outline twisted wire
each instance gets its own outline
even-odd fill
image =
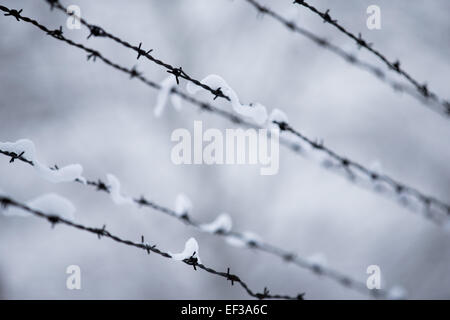
[[[391,61],[382,53],[378,50],[374,48],[373,44],[364,39],[359,32],[358,36],[347,29],[329,14],[330,10],[321,11],[304,0],[294,0],[293,3],[305,7],[323,19],[323,22],[331,25],[337,28],[337,29],[348,37],[352,39],[359,48],[364,48],[381,60],[388,68],[388,69],[393,71],[400,75],[414,86],[419,94],[420,94],[426,99],[431,99],[440,104],[441,104],[446,115],[450,116],[450,105],[449,101],[442,99],[428,88],[426,84],[422,84],[411,76],[405,69],[401,67],[401,63],[399,60]]]
[[[4,208],[12,206],[26,211],[37,217],[45,219],[53,226],[57,224],[61,224],[81,230],[89,232],[97,235],[100,240],[102,237],[109,238],[119,243],[145,250],[149,254],[152,252],[166,258],[172,258],[170,254],[157,248],[156,245],[149,245],[148,243],[144,243],[144,236],[141,237],[142,242],[136,242],[126,239],[121,238],[106,230],[106,224],[101,228],[90,227],[65,219],[53,214],[46,213],[42,211],[33,209],[28,206],[9,197],[0,194],[0,205]],[[270,294],[270,291],[265,286],[263,293],[254,292],[241,278],[234,274],[230,274],[230,270],[228,267],[227,272],[221,272],[198,262],[198,260],[194,255],[181,261],[188,265],[193,266],[194,270],[200,269],[217,276],[222,277],[232,282],[232,284],[237,283],[252,297],[260,299],[273,299],[296,300],[303,300],[304,293],[294,296],[275,294]]]
[[[421,85],[417,83],[416,87],[412,88],[401,83],[388,78],[386,73],[378,67],[359,59],[354,55],[349,53],[337,46],[331,43],[326,39],[319,36],[299,26],[295,23],[282,16],[268,7],[261,4],[256,0],[245,0],[257,10],[259,14],[269,16],[283,25],[291,31],[302,35],[311,40],[320,47],[327,49],[342,58],[349,63],[359,68],[367,71],[390,86],[396,91],[405,93],[419,100],[423,105],[445,117],[450,119],[450,103],[447,101],[442,101],[433,93],[429,91],[426,84]],[[367,47],[369,45],[362,38],[358,40],[361,44],[365,42]],[[393,67],[400,70],[399,64],[394,63]],[[404,76],[406,76],[407,72],[404,72]]]
[[[191,82],[200,87],[208,91],[213,95],[215,99],[219,97],[230,101],[230,98],[219,89],[213,89],[209,86],[200,82],[200,81],[187,74],[185,70],[181,67],[176,67],[168,63],[161,60],[150,54],[154,49],[146,50],[142,49],[142,42],[137,46],[130,43],[107,31],[102,27],[90,23],[85,19],[77,15],[73,12],[69,12],[67,8],[60,3],[59,0],[43,0],[49,3],[52,10],[55,8],[79,21],[83,25],[89,29],[88,39],[93,36],[96,37],[103,37],[108,38],[123,46],[136,52],[138,61],[142,57],[143,57],[166,69],[167,72],[174,75],[178,85],[179,83],[179,78],[181,78]]]
[[[161,60],[150,54],[154,49],[146,51],[142,48],[142,42],[137,46],[105,30],[103,27],[90,23],[85,19],[76,15],[74,12],[71,12],[57,0],[43,0],[49,3],[52,10],[55,8],[79,21],[83,25],[88,28],[90,32],[87,38],[94,37],[103,37],[108,38],[123,46],[136,52],[137,58],[144,57],[160,66],[164,67],[167,72],[174,75],[179,85],[179,78],[187,80],[208,91],[213,95],[215,99],[219,97],[230,101],[230,99],[220,88],[214,89],[189,75],[184,71],[182,67],[176,67],[168,63]],[[405,92],[419,99],[423,102],[427,100],[432,100],[439,102],[436,95],[428,90],[426,85],[414,84],[418,88],[417,92],[413,91],[408,87],[386,78],[386,74],[380,69],[360,60],[354,56],[345,52],[345,51],[308,31],[293,25],[283,18],[270,10],[266,11],[264,7],[252,2],[252,4],[256,4],[259,11],[271,15],[278,20],[286,22],[288,27],[309,37],[321,46],[325,46],[350,62],[369,71],[379,78],[392,86],[396,91]],[[450,115],[450,106],[448,102],[444,101],[439,108],[446,115]],[[360,39],[361,45],[368,45],[365,41]],[[393,63],[393,68],[399,68],[399,64]],[[436,106],[432,105],[427,105],[433,108],[436,110]]]
[[[246,237],[243,233],[232,231],[226,232],[222,230],[217,230],[214,235],[222,237],[227,237],[231,236],[238,239],[247,244],[248,248],[261,251],[275,256],[288,263],[292,263],[297,266],[308,270],[319,276],[323,276],[331,279],[343,286],[369,296],[377,298],[387,298],[388,291],[382,289],[376,290],[368,290],[366,284],[340,272],[331,268],[317,264],[312,263],[295,253],[263,241],[248,241]],[[200,227],[204,224],[195,220],[187,213],[180,215],[172,209],[161,205],[142,196],[133,198],[134,203],[140,208],[145,207],[150,208],[158,212],[176,219],[183,224],[190,226],[201,232],[206,232]],[[94,180],[87,180],[84,182],[78,179],[74,181],[93,187],[98,191],[110,194],[110,187],[100,179]],[[0,153],[12,158],[10,163],[17,159],[32,166],[35,164],[28,159],[24,153],[17,154],[5,151],[0,149]],[[54,168],[59,168],[56,164]]]
[[[386,175],[382,175],[338,154],[322,145],[318,144],[290,126],[289,125],[279,124],[281,129],[290,132],[308,144],[315,149],[322,151],[329,155],[332,159],[336,160],[343,165],[344,172],[353,180],[356,174],[350,170],[354,169],[376,183],[377,181],[387,183],[398,196],[399,200],[404,206],[408,205],[401,196],[406,195],[410,195],[422,202],[429,216],[431,211],[430,206],[433,205],[440,211],[447,215],[450,215],[450,206],[436,198],[424,194],[415,188],[410,187],[395,180]],[[44,0],[50,3],[51,9],[55,8],[77,19],[91,31],[89,38],[91,35],[109,38],[126,47],[138,52],[138,57],[143,56],[156,63],[168,69],[168,72],[173,73],[176,68],[151,56],[150,54],[139,47],[133,46],[128,42],[117,37],[106,31],[101,27],[88,23],[86,20],[71,13],[57,0]],[[313,34],[295,25],[289,24],[290,28],[297,30],[322,45],[326,46],[330,46],[348,58],[350,55],[345,52]],[[246,0],[255,6],[262,13],[268,14],[280,21],[287,22],[286,20],[268,8],[261,5],[256,0]],[[213,89],[188,76],[187,77],[179,76],[196,84],[209,91],[217,97],[221,97],[229,100],[228,96],[224,95],[220,89]],[[358,40],[361,46],[365,46],[371,48],[365,40],[359,38]],[[327,13],[323,13],[325,21],[335,22]],[[366,66],[375,71],[372,66],[367,64]],[[431,212],[431,219],[435,218]],[[359,63],[356,58],[355,63]],[[432,92],[429,97],[433,97]],[[405,71],[399,69],[402,73]],[[438,219],[437,223],[441,223]]]
[[[417,189],[401,183],[387,175],[378,173],[354,161],[347,158],[324,146],[323,143],[312,140],[301,133],[285,122],[274,122],[282,132],[287,132],[292,134],[311,148],[319,152],[326,154],[332,160],[337,161],[338,165],[323,165],[328,169],[339,169],[338,173],[342,173],[352,182],[358,185],[360,178],[364,177],[368,183],[374,186],[373,191],[383,195],[388,195],[393,193],[400,204],[413,211],[416,210],[410,204],[406,197],[410,196],[419,202],[426,214],[425,217],[428,218],[438,224],[442,224],[442,219],[447,219],[450,215],[450,205],[440,200],[433,196],[425,194]],[[94,60],[99,59],[109,66],[117,70],[129,75],[131,79],[135,78],[155,89],[161,89],[161,86],[145,77],[134,67],[130,69],[117,64],[107,58],[98,51],[87,47],[81,44],[64,37],[61,29],[50,30],[45,26],[33,19],[21,15],[22,10],[10,9],[0,5],[0,11],[5,12],[5,15],[12,16],[18,21],[22,21],[30,23],[44,32],[49,36],[85,51],[88,55],[88,59],[92,58]],[[235,123],[254,128],[259,128],[259,127],[230,112],[223,110],[212,105],[201,101],[185,93],[176,88],[172,88],[171,93],[179,96],[186,101],[191,103],[199,107],[203,110],[217,114]],[[286,140],[282,140],[282,143],[295,152],[302,154],[303,150],[299,144],[292,143]],[[378,182],[386,183],[391,188],[378,188]]]

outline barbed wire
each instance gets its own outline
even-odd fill
[[[150,54],[154,49],[147,50],[147,51],[142,48],[142,42],[140,42],[138,46],[133,45],[127,41],[122,39],[99,26],[90,23],[85,19],[77,15],[73,12],[69,12],[67,8],[60,3],[59,0],[43,0],[49,4],[52,11],[55,8],[61,11],[67,15],[79,21],[83,25],[89,29],[88,39],[93,36],[96,37],[104,37],[112,40],[129,49],[134,50],[137,54],[137,60],[144,57],[160,66],[164,67],[168,73],[173,74],[176,79],[177,84],[179,84],[179,78],[181,78],[191,82],[200,87],[208,91],[213,95],[215,99],[219,97],[230,101],[230,98],[219,89],[214,89],[189,75],[186,72],[182,67],[176,67],[155,57]]]
[[[255,0],[244,0],[255,8],[259,14],[270,16],[291,31],[302,35],[311,40],[319,46],[327,49],[344,59],[349,63],[367,71],[390,86],[396,91],[405,93],[419,100],[424,105],[430,109],[450,119],[450,103],[447,101],[442,101],[433,93],[429,91],[426,84],[421,85],[417,83],[417,90],[398,82],[388,78],[386,73],[378,67],[359,59],[354,55],[349,53],[337,46],[331,43],[326,39],[315,34],[299,26],[294,22],[287,19],[268,7],[261,4]],[[395,62],[392,67],[400,69],[400,67]],[[359,41],[368,45],[362,38]]]
[[[81,46],[77,45],[73,42],[64,38],[60,30],[53,31],[39,24],[37,26],[51,36],[57,39],[62,40],[71,45],[73,45],[88,52],[90,56],[98,57],[102,56],[97,51]],[[33,20],[20,15],[21,10],[10,10],[0,5],[0,10],[6,12],[6,15],[11,15],[19,21],[22,20],[36,25],[37,22]],[[268,251],[276,251],[288,261],[293,255],[280,249],[271,247],[268,244],[266,247]],[[344,284],[350,281],[344,277],[339,277],[339,274],[334,272],[331,270],[327,272],[318,269],[318,273],[324,273],[332,275],[334,274],[337,280]],[[11,157],[11,162],[17,159],[23,159],[23,153],[19,154],[15,154],[10,152],[1,152],[1,153]],[[300,134],[284,123],[276,123],[283,131],[292,132],[297,135]],[[136,76],[136,70],[124,68],[119,66],[117,69],[139,78],[143,78],[142,75]],[[321,150],[323,149],[321,144],[304,137],[302,139],[309,144],[316,147],[316,149]],[[223,114],[228,116],[230,120],[241,123],[241,119],[229,113],[225,112]],[[195,104],[203,105],[204,104],[186,95],[187,99]],[[214,109],[207,104],[206,105],[205,110],[213,111]],[[159,84],[153,84],[153,88],[159,88]],[[347,163],[344,158],[340,158],[343,164]],[[115,67],[116,65],[110,62],[109,65]],[[182,95],[182,93],[177,93],[174,91],[173,93]],[[103,58],[108,65],[107,59]],[[357,286],[361,287],[361,283]],[[330,152],[331,150],[326,151]]]
[[[334,161],[337,161],[337,165],[331,165],[325,162],[324,167],[331,170],[336,169],[353,183],[358,184],[360,179],[365,178],[369,185],[373,185],[376,188],[370,189],[380,194],[385,195],[390,191],[395,195],[401,205],[411,210],[415,210],[406,197],[410,196],[422,204],[422,208],[426,211],[426,217],[441,225],[442,219],[438,216],[444,216],[446,220],[450,215],[450,205],[447,204],[433,196],[427,195],[417,189],[401,183],[387,175],[379,173],[343,156],[324,146],[323,142],[318,142],[305,136],[287,123],[283,122],[274,122],[282,132],[287,132],[292,134],[313,149],[325,154]],[[64,37],[62,33],[61,29],[51,30],[46,27],[35,20],[21,15],[20,11],[2,6],[0,6],[0,10],[7,13],[4,15],[12,16],[19,21],[21,20],[32,24],[37,27],[48,35],[56,39],[83,50],[88,53],[88,58],[98,59],[117,70],[125,73],[129,75],[131,79],[135,78],[155,89],[161,89],[161,85],[150,80],[145,77],[134,67],[130,69],[119,65],[106,58],[98,51],[87,47]],[[219,115],[235,123],[254,128],[261,128],[258,126],[249,122],[234,114],[216,107],[208,103],[199,100],[187,94],[182,92],[176,88],[172,88],[171,93],[179,96],[186,101],[198,106],[202,110],[208,111]],[[282,139],[282,143],[295,152],[303,154],[301,146]],[[386,183],[391,189],[379,188],[378,182]]]
[[[34,216],[45,219],[54,227],[57,224],[63,224],[74,228],[92,233],[97,235],[100,240],[103,237],[109,238],[117,242],[130,246],[145,250],[149,254],[152,252],[166,258],[173,258],[170,254],[159,249],[155,245],[151,245],[144,241],[144,236],[141,236],[141,242],[136,242],[121,238],[106,230],[106,224],[101,228],[88,227],[84,225],[62,218],[54,214],[49,214],[42,211],[33,209],[28,206],[9,197],[0,194],[0,205],[5,208],[12,206],[23,210],[34,215]],[[222,277],[231,282],[231,284],[237,283],[252,297],[260,299],[273,299],[296,300],[303,300],[304,293],[294,296],[275,294],[270,294],[270,291],[265,286],[263,293],[254,292],[241,278],[234,274],[230,274],[230,268],[227,269],[227,272],[220,272],[199,262],[194,253],[191,257],[181,261],[188,265],[193,266],[194,270],[200,269],[214,275]]]
[[[219,97],[230,101],[230,99],[220,88],[214,89],[189,75],[184,71],[182,67],[176,67],[153,56],[150,53],[153,49],[146,51],[142,48],[142,42],[137,46],[131,44],[127,41],[120,38],[107,31],[103,27],[90,23],[85,19],[78,16],[73,12],[68,11],[66,7],[61,4],[59,0],[43,0],[50,4],[51,11],[55,8],[79,21],[83,25],[89,29],[88,39],[92,36],[109,38],[125,47],[135,51],[137,54],[137,59],[144,57],[153,62],[167,69],[167,72],[174,75],[178,85],[180,77],[195,84],[210,92],[214,96],[214,100]],[[397,82],[385,79],[386,75],[383,74],[381,70],[367,63],[362,62],[355,57],[336,47],[336,49],[341,51],[341,52],[347,60],[355,60],[355,64],[360,64],[377,76],[384,79],[386,82],[390,82],[391,86],[397,91],[406,92],[417,97],[417,95],[407,87]],[[423,98],[436,99],[436,95],[429,91],[428,91],[426,86],[422,86],[422,94]],[[324,40],[314,35],[321,45],[327,46],[325,38]],[[450,106],[447,102],[446,114],[450,115]],[[332,47],[334,45],[328,44]],[[443,104],[444,108],[446,104]]]
[[[341,167],[343,168],[350,180],[357,179],[359,173],[370,180],[375,184],[379,182],[385,183],[390,186],[393,191],[401,198],[408,195],[414,198],[422,203],[431,215],[431,206],[441,211],[446,217],[450,217],[450,205],[432,196],[427,195],[416,189],[400,182],[384,174],[379,173],[366,167],[359,163],[337,153],[324,145],[323,143],[312,140],[295,129],[286,123],[276,122],[279,126],[280,130],[290,132],[306,143],[314,149],[325,153],[330,158],[338,162]]]
[[[309,139],[289,126],[289,131],[303,140],[316,149],[323,150],[335,160],[341,162],[344,166],[344,171],[349,174],[348,168],[352,167],[364,173],[366,176],[375,181],[382,181],[387,183],[396,191],[399,196],[403,194],[412,194],[422,199],[426,208],[432,203],[444,209],[450,215],[450,207],[442,202],[432,197],[423,195],[422,193],[415,189],[402,184],[387,176],[381,175],[373,171],[367,169],[355,162],[350,161],[326,148],[318,148],[317,143]],[[56,8],[68,15],[76,18],[91,31],[91,35],[110,38],[126,47],[134,50],[138,53],[138,57],[143,56],[156,63],[168,69],[168,72],[173,73],[178,78],[177,73],[173,70],[182,70],[182,68],[176,68],[149,55],[149,51],[145,52],[141,47],[142,42],[138,47],[133,46],[126,41],[119,38],[104,30],[103,28],[89,23],[84,19],[68,12],[67,8],[62,5],[58,0],[44,0],[51,4],[51,9]],[[209,91],[216,97],[213,98],[221,97],[229,100],[228,96],[224,95],[220,89],[214,89],[202,84],[197,80],[186,75],[185,79],[199,85]],[[264,7],[258,5],[256,1],[250,0],[251,3],[256,5],[258,9],[264,11]],[[356,176],[350,172],[352,179]],[[399,200],[404,204],[404,199]],[[270,10],[266,12],[270,14]],[[283,129],[282,125],[279,129]]]
[[[340,272],[323,265],[311,263],[307,258],[304,258],[295,253],[260,240],[248,240],[244,233],[233,231],[225,231],[219,228],[213,235],[224,237],[232,237],[241,241],[246,244],[248,248],[268,253],[277,257],[288,263],[292,263],[297,266],[310,271],[319,276],[323,276],[331,279],[343,286],[369,296],[376,298],[387,298],[389,292],[383,289],[371,290],[367,288],[366,284]],[[138,208],[146,207],[176,219],[183,224],[190,226],[203,233],[210,233],[201,228],[204,223],[194,220],[187,211],[181,215],[173,210],[148,199],[143,196],[131,198]],[[110,186],[100,179],[83,181],[77,179],[73,182],[78,182],[84,185],[93,187],[98,191],[110,194]],[[24,152],[17,154],[0,149],[0,153],[12,158],[10,163],[17,159],[30,165],[34,166],[33,162],[26,158]],[[59,168],[56,164],[54,170]]]
[[[400,75],[414,86],[421,95],[426,99],[431,99],[442,105],[447,116],[450,116],[450,105],[449,101],[442,99],[428,88],[426,84],[422,84],[401,67],[401,63],[399,60],[391,61],[381,52],[374,48],[373,44],[364,39],[360,32],[357,36],[339,23],[337,19],[333,19],[330,14],[330,10],[328,8],[325,12],[321,11],[312,5],[303,0],[294,0],[293,3],[300,5],[308,9],[322,18],[324,23],[327,23],[335,27],[344,34],[353,40],[358,47],[366,49],[380,59],[388,68],[388,69],[393,71]]]
[[[0,5],[0,11],[5,12],[4,16],[12,16],[18,21],[22,21],[30,23],[38,28],[52,38],[62,41],[71,46],[76,47],[86,52],[88,61],[92,59],[94,62],[98,59],[113,68],[129,75],[131,79],[136,78],[152,88],[159,90],[161,89],[161,85],[144,77],[135,67],[131,68],[127,68],[113,62],[98,51],[87,47],[82,44],[73,41],[65,37],[60,27],[59,29],[52,30],[41,24],[37,20],[27,17],[21,15],[22,10],[10,9],[4,6]],[[186,101],[198,106],[203,110],[211,111],[229,119],[232,122],[241,124],[252,125],[248,122],[247,122],[236,115],[232,113],[213,106],[211,104],[205,103],[191,96],[184,93],[176,88],[172,88],[171,93],[179,96]]]

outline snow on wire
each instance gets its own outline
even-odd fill
[[[441,225],[442,221],[442,217],[446,218],[450,213],[450,205],[442,202],[434,197],[426,195],[415,188],[410,187],[374,170],[370,170],[356,162],[350,160],[319,144],[305,136],[301,132],[297,131],[291,126],[284,126],[279,122],[281,130],[288,131],[305,142],[315,150],[324,152],[339,164],[341,164],[345,175],[356,184],[357,173],[363,174],[368,181],[372,181],[375,189],[378,193],[384,193],[389,191],[380,187],[379,182],[389,185],[392,191],[397,195],[396,200],[403,206],[414,212],[421,212],[425,211],[426,216]],[[177,75],[173,71],[178,69],[170,65],[155,58],[139,47],[133,46],[126,41],[121,39],[116,36],[111,34],[100,27],[89,23],[83,18],[74,16],[92,32],[90,35],[109,38],[124,46],[137,52],[139,57],[143,56],[156,63],[166,68],[168,72]],[[192,78],[183,71],[179,76],[210,92],[214,95],[214,99],[221,97],[226,99],[232,103],[235,110],[240,107],[239,102],[235,103],[234,92],[226,83],[216,86],[207,84],[208,77],[200,81]],[[301,33],[303,32],[314,41],[326,47],[329,46],[331,50],[337,49],[347,59],[353,61],[349,54],[336,47],[319,37],[290,23],[285,19],[276,13],[253,0],[247,0],[253,5],[262,13],[266,13],[278,20],[287,24],[292,30],[296,30]],[[44,0],[51,4],[51,8],[55,7],[67,14],[73,16],[75,14],[68,13],[66,8],[57,0]],[[407,199],[406,196],[411,196],[420,202],[423,206],[419,207]],[[264,121],[258,121],[258,117],[257,113],[262,113],[256,108],[248,108],[256,115],[255,119],[259,125]],[[377,75],[382,71],[367,64],[369,70],[372,70]],[[188,93],[195,93],[197,90],[188,84]],[[432,93],[427,91],[427,96],[433,99],[437,97]],[[372,48],[363,40],[360,40],[360,46],[366,44],[368,48]],[[257,103],[254,107],[261,107],[262,111],[265,107]],[[160,114],[159,110],[162,106],[158,106],[155,110],[157,114]],[[401,90],[401,85],[395,84],[394,87]],[[295,145],[291,147],[293,150],[299,149]],[[450,114],[450,105],[447,110],[449,116]],[[355,56],[355,64],[359,63]],[[437,216],[432,211],[437,210]],[[352,173],[351,169],[357,171]],[[394,62],[393,66],[398,66]],[[362,184],[368,184],[362,181]]]
[[[324,156],[327,158],[318,160],[323,167],[345,176],[351,182],[392,199],[399,204],[413,212],[424,212],[426,218],[440,225],[447,223],[450,216],[450,205],[430,195],[425,194],[417,189],[401,183],[387,175],[372,170],[352,160],[347,158],[324,146],[323,142],[318,142],[305,136],[286,122],[273,121],[279,128],[282,134],[291,134],[282,136],[281,142],[295,152],[308,156],[304,151],[310,149],[317,151],[320,156]],[[104,56],[98,51],[75,42],[67,38],[62,34],[61,29],[51,30],[33,19],[21,15],[21,11],[0,6],[0,11],[6,12],[5,15],[12,16],[18,21],[22,20],[35,26],[44,32],[49,36],[85,51],[89,58],[99,59],[109,66],[129,75],[131,79],[137,79],[151,87],[160,90],[161,85],[145,77],[133,67],[130,69],[113,62]],[[214,113],[227,119],[234,123],[240,124],[249,127],[259,128],[260,127],[231,112],[221,109],[210,104],[199,100],[175,88],[171,88],[171,93],[192,104],[197,106],[202,110]],[[296,142],[292,143],[292,137],[297,138]],[[12,158],[21,156],[13,153]]]
[[[298,32],[306,36],[321,46],[329,49],[353,64],[367,70],[393,87],[396,91],[405,92],[413,96],[426,103],[432,100],[439,103],[439,98],[427,89],[426,85],[420,85],[417,81],[413,81],[413,85],[417,88],[417,91],[396,82],[387,79],[384,72],[371,64],[362,61],[338,47],[329,43],[323,38],[301,28],[267,8],[252,0],[247,0],[253,5],[263,14],[269,14],[277,20],[284,23],[290,29]],[[176,78],[177,85],[180,77],[208,91],[213,95],[215,99],[219,97],[230,101],[231,97],[220,88],[214,88],[197,79],[187,74],[182,67],[176,67],[165,62],[157,58],[150,54],[154,49],[146,51],[142,48],[142,42],[137,46],[131,44],[127,41],[120,38],[110,33],[100,26],[89,23],[86,19],[79,17],[74,13],[69,11],[57,0],[43,0],[50,4],[51,9],[55,8],[72,17],[88,28],[90,32],[88,38],[92,36],[108,38],[137,53],[137,59],[144,57],[153,62],[163,67]],[[446,100],[440,103],[440,113],[450,117],[450,105]],[[401,69],[397,63],[392,63],[391,67],[400,73],[409,77],[409,75]],[[358,39],[361,46],[368,45],[364,40]]]
[[[149,254],[152,252],[166,258],[174,259],[170,254],[159,249],[154,245],[150,245],[143,240],[145,240],[143,236],[141,236],[141,242],[136,242],[126,239],[124,239],[107,231],[105,225],[101,228],[89,227],[58,216],[58,215],[46,213],[32,208],[7,196],[0,194],[0,206],[4,208],[13,207],[23,210],[37,217],[47,220],[53,227],[57,224],[61,224],[81,230],[92,233],[97,235],[100,240],[102,236],[123,244],[141,249],[145,251]],[[304,293],[294,296],[275,294],[270,294],[269,290],[265,287],[263,293],[253,292],[246,283],[235,274],[231,274],[229,268],[226,273],[218,271],[200,263],[195,252],[191,257],[180,260],[187,265],[193,266],[194,270],[200,269],[214,275],[222,277],[232,282],[232,284],[237,283],[252,297],[260,299],[274,299],[297,300],[303,300]],[[187,246],[191,246],[193,241],[190,239],[186,245]]]
[[[422,84],[417,80],[413,78],[410,74],[401,67],[401,62],[397,60],[393,62],[388,59],[385,55],[373,47],[373,45],[363,38],[359,32],[358,36],[351,32],[338,22],[338,20],[332,18],[329,13],[329,9],[324,12],[321,11],[312,5],[303,0],[294,0],[294,4],[300,5],[310,10],[322,18],[324,23],[328,23],[334,26],[341,32],[354,41],[358,48],[362,47],[366,49],[378,58],[391,70],[397,73],[410,82],[425,99],[431,99],[442,105],[444,113],[447,117],[450,116],[450,105],[449,101],[440,98],[436,94],[429,90],[426,84]]]
[[[173,66],[157,58],[150,54],[153,50],[153,49],[145,51],[142,47],[142,42],[137,46],[133,45],[127,41],[120,38],[114,35],[97,25],[91,24],[81,17],[72,12],[68,12],[67,8],[60,3],[59,0],[43,0],[49,4],[51,9],[55,8],[76,19],[83,25],[89,29],[89,34],[88,39],[92,36],[97,37],[103,37],[108,38],[120,44],[125,47],[135,51],[137,54],[137,59],[144,57],[158,65],[164,67],[167,71],[175,77],[177,84],[179,84],[179,78],[181,78],[191,82],[200,87],[210,92],[216,98],[218,97],[230,100],[221,90],[215,90],[189,75],[180,67]]]
[[[231,218],[226,214],[221,214],[211,223],[207,224],[197,221],[190,216],[192,209],[192,204],[188,197],[183,194],[179,194],[176,199],[175,209],[171,209],[147,199],[143,196],[133,198],[129,196],[122,194],[120,182],[115,176],[108,174],[107,176],[108,184],[99,179],[82,181],[77,179],[75,182],[80,182],[85,185],[94,187],[97,191],[101,191],[110,195],[112,201],[116,204],[120,205],[134,203],[140,208],[147,207],[176,219],[183,223],[196,229],[202,232],[224,237],[229,245],[240,247],[246,247],[250,249],[257,250],[276,256],[286,262],[295,264],[297,266],[308,270],[319,276],[323,276],[331,279],[345,287],[376,298],[388,298],[390,295],[390,290],[369,290],[364,282],[356,280],[351,277],[340,272],[332,269],[323,264],[317,263],[307,258],[304,258],[292,252],[265,242],[251,231],[240,232],[232,231],[232,225]],[[33,166],[33,163],[27,159],[25,153],[16,159]],[[4,154],[8,155],[8,153],[0,149],[0,154]]]
[[[413,83],[414,88],[407,86],[388,78],[386,73],[378,67],[359,59],[354,55],[347,52],[341,48],[331,43],[323,37],[318,36],[310,31],[303,28],[274,11],[268,7],[261,4],[255,0],[244,0],[254,7],[260,15],[268,15],[283,25],[291,31],[302,35],[309,39],[321,47],[329,50],[353,65],[367,71],[390,86],[396,91],[405,93],[417,99],[430,109],[439,113],[447,118],[450,118],[450,103],[437,97],[437,95],[429,91],[426,84],[421,85],[400,68],[399,62],[389,63],[393,69],[404,76],[409,78],[409,81]],[[356,38],[359,46],[370,47],[368,43],[361,38]]]

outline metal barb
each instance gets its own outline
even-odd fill
[[[14,17],[17,21],[20,21],[21,17],[20,15],[23,10],[24,9],[17,10],[13,9],[12,8],[9,12],[4,14],[4,16],[10,16]]]

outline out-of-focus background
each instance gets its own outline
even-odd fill
[[[39,158],[49,165],[83,164],[85,177],[96,179],[113,172],[120,180],[125,193],[138,196],[142,194],[159,203],[172,207],[177,194],[184,191],[195,203],[192,215],[203,221],[212,221],[221,211],[232,215],[235,229],[241,231],[252,230],[268,241],[306,257],[319,253],[326,256],[328,265],[365,282],[367,265],[380,265],[384,289],[397,283],[407,289],[410,298],[450,298],[450,234],[421,217],[382,197],[354,186],[342,178],[281,147],[279,175],[259,176],[259,166],[240,166],[174,165],[170,159],[172,131],[177,128],[192,129],[194,120],[202,120],[207,127],[223,129],[234,127],[229,122],[186,104],[180,113],[169,105],[160,119],[153,116],[157,92],[98,62],[87,61],[84,53],[47,36],[31,25],[1,16],[0,24],[0,142],[29,138],[36,144]],[[142,42],[145,49],[154,49],[154,55],[200,79],[211,73],[221,75],[238,93],[242,101],[258,101],[271,108],[279,108],[286,112],[293,126],[353,159],[368,165],[379,161],[384,172],[448,202],[450,191],[450,123],[409,96],[398,94],[380,81],[298,35],[292,33],[269,17],[262,17],[244,0],[203,0],[73,1],[61,3],[80,5],[82,17],[135,44]],[[147,256],[144,252],[62,226],[51,229],[47,222],[38,219],[1,216],[0,221],[0,297],[8,299],[98,299],[208,299],[247,298],[244,291],[222,279],[155,255]],[[148,241],[172,252],[180,251],[189,237],[194,236],[199,241],[201,261],[221,271],[228,267],[255,288],[290,294],[305,292],[308,299],[366,299],[362,295],[264,253],[228,246],[221,238],[199,233],[171,218],[150,210],[114,205],[106,195],[74,183],[52,184],[40,179],[30,166],[16,161],[12,166],[4,156],[0,161],[0,188],[18,200],[25,201],[47,192],[55,192],[71,200],[77,206],[76,221],[99,227],[106,223],[109,231],[137,241],[143,233]],[[313,0],[319,9],[330,8],[332,15],[351,30],[359,32],[391,59],[400,59],[404,67],[444,98],[449,98],[450,50],[449,1]],[[158,82],[168,76],[165,70],[106,39],[88,37],[87,29],[70,30],[65,27],[67,17],[57,10],[52,12],[44,1],[20,0],[2,0],[1,4],[14,8],[24,8],[23,13],[53,28],[64,25],[64,35],[98,49],[111,59],[129,67],[134,65],[148,77]],[[379,65],[375,59],[310,12],[287,1],[264,1],[272,8],[361,58]],[[73,264],[81,266],[82,290],[66,290],[66,267]],[[366,9],[372,3],[381,7],[382,30],[368,30]],[[201,98],[211,100],[205,93]]]

